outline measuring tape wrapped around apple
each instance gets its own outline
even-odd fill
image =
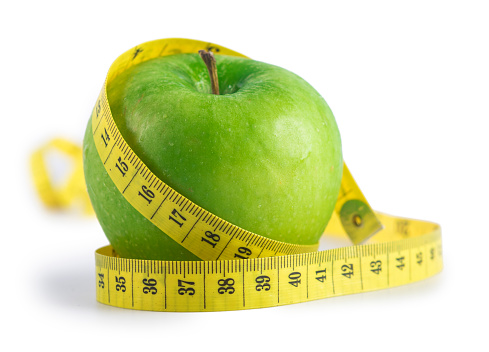
[[[163,311],[202,311],[235,310],[275,306],[397,286],[423,279],[442,271],[441,232],[439,225],[430,222],[394,217],[373,211],[342,160],[340,139],[334,118],[327,104],[314,89],[298,76],[278,67],[251,60],[240,54],[215,44],[187,39],[164,39],[141,44],[121,55],[111,66],[88,125],[83,148],[85,176],[91,202],[103,229],[111,244],[96,251],[96,275],[97,301],[124,308]],[[317,252],[318,242],[323,233],[349,237],[355,246]]]

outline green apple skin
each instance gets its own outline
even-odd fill
[[[211,94],[211,87],[207,68],[198,54],[179,54],[150,60],[133,67],[116,78],[108,87],[108,97],[115,122],[127,143],[156,176],[193,202],[220,217],[244,229],[275,240],[298,244],[317,244],[330,218],[338,196],[342,174],[342,156],[340,135],[333,114],[325,101],[316,90],[300,77],[282,68],[253,60],[221,55],[216,55],[220,95]],[[84,170],[89,196],[103,230],[118,254],[128,258],[170,260],[200,260],[196,256],[182,247],[140,214],[121,195],[106,172],[95,147],[89,120],[84,140]]]

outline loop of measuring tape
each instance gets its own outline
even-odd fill
[[[35,187],[42,202],[50,209],[66,209],[78,202],[83,208],[85,214],[90,215],[94,214],[88,195],[86,191],[83,171],[82,150],[80,146],[63,138],[54,138],[41,147],[32,154],[30,160],[30,165],[32,178]],[[70,172],[64,180],[57,185],[52,181],[53,178],[49,171],[46,159],[52,151],[58,152],[66,156],[70,164]]]
[[[153,58],[180,53],[196,53],[200,49],[211,50],[218,54],[245,56],[215,44],[187,39],[163,39],[139,45],[123,54],[112,64],[92,114],[92,130],[96,147],[108,174],[127,201],[144,216],[169,236],[203,260],[176,262],[119,258],[110,245],[96,251],[96,276],[97,300],[102,303],[125,308],[161,311],[201,311],[234,310],[275,306],[402,285],[423,279],[437,273],[442,269],[441,228],[433,223],[390,216],[373,211],[345,165],[340,192],[333,216],[326,230],[327,234],[346,236],[355,244],[364,242],[374,234],[369,244],[365,244],[317,252],[317,246],[303,246],[274,241],[242,229],[206,211],[168,186],[148,169],[125,141],[112,116],[107,95],[107,85],[119,74],[139,63]],[[218,233],[222,240],[215,246],[202,246],[201,234],[209,230]],[[152,198],[151,206],[140,196],[141,192]],[[168,221],[176,213],[186,221]],[[124,161],[124,174],[117,167],[109,167]]]

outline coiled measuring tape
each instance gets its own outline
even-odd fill
[[[206,211],[168,186],[148,169],[122,137],[112,116],[107,95],[107,85],[118,75],[134,65],[153,58],[180,53],[196,53],[199,49],[211,50],[217,54],[245,56],[216,44],[186,39],[163,39],[139,45],[123,54],[112,64],[92,114],[92,131],[96,147],[107,172],[116,186],[130,204],[155,225],[204,261],[168,261],[119,258],[110,245],[96,250],[96,297],[99,302],[118,307],[159,311],[204,311],[235,310],[275,306],[398,286],[427,278],[442,270],[441,230],[439,225],[430,222],[395,217],[373,211],[345,165],[340,192],[333,216],[325,232],[330,235],[347,236],[357,245],[347,247],[317,252],[317,246],[301,246],[271,240],[244,230]],[[203,245],[202,236],[208,231],[220,239],[209,246]],[[358,245],[369,238],[369,243]]]

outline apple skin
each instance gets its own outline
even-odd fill
[[[316,90],[300,77],[282,68],[253,60],[216,54],[220,95],[212,94],[207,68],[198,54],[179,54],[150,60],[133,67],[119,75],[108,87],[108,97],[115,122],[127,143],[156,176],[187,198],[214,214],[244,229],[275,240],[298,244],[314,244],[318,242],[332,214],[339,192],[343,165],[340,135],[333,114],[325,101]],[[118,254],[128,258],[170,260],[200,260],[174,241],[133,208],[119,192],[106,172],[94,145],[90,119],[84,139],[84,171],[89,195],[98,219],[108,239]]]

